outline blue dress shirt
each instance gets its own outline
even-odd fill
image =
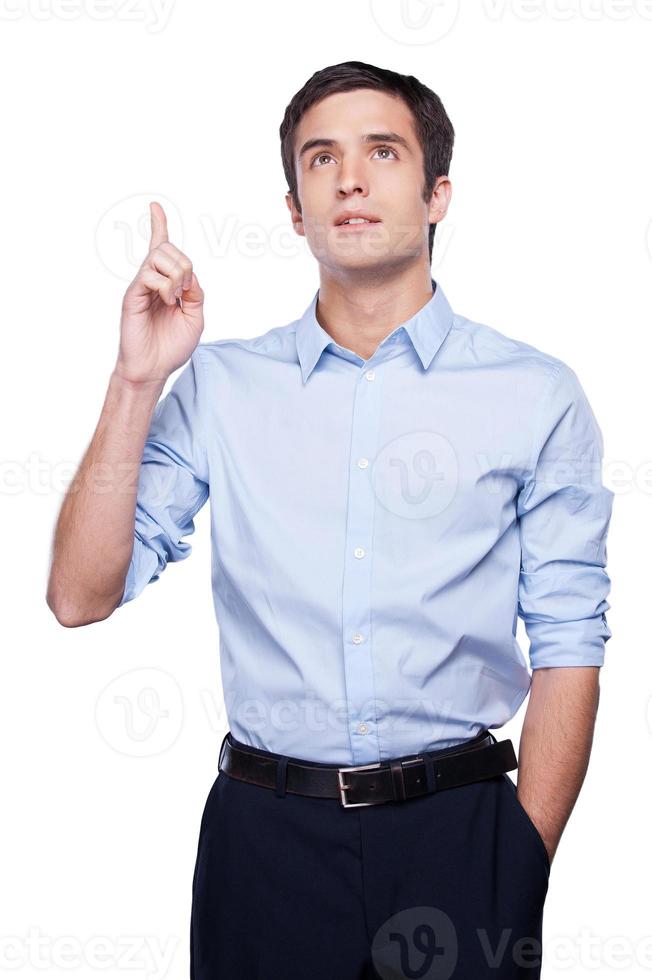
[[[531,672],[515,636],[518,616],[525,622],[531,668],[603,665],[605,641],[610,637],[606,540],[614,494],[601,482],[602,434],[575,372],[561,360],[452,311],[441,286],[432,280],[433,296],[416,314],[393,330],[367,360],[335,342],[317,320],[318,289],[301,318],[250,339],[223,339],[199,344],[154,411],[140,469],[133,554],[120,606],[134,598],[172,562],[188,557],[194,517],[211,494],[212,592],[219,629],[220,668],[229,727],[238,740],[271,751],[322,762],[356,765],[453,745],[512,719],[528,692]]]

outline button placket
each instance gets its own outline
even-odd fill
[[[377,451],[381,401],[378,370],[370,368],[360,372],[355,392],[352,420],[343,586],[343,647],[353,764],[377,762],[380,754],[375,713],[375,695],[371,633],[371,599],[372,541],[375,501],[371,476],[373,460]]]

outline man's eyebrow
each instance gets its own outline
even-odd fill
[[[369,133],[361,137],[361,142],[365,144],[381,143],[393,143],[401,146],[411,153],[411,149],[406,139],[399,134],[394,132],[386,132],[384,133]],[[305,141],[299,152],[298,157],[299,161],[307,152],[317,147],[335,148],[339,146],[338,141],[330,138],[313,138]]]

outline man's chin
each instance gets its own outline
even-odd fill
[[[344,258],[330,254],[327,258],[318,260],[320,267],[333,277],[343,282],[357,283],[361,285],[365,283],[378,285],[393,277],[404,264],[401,260],[390,255],[381,257],[369,257],[354,259],[350,257]]]
[[[378,244],[376,248],[365,247],[349,248],[330,248],[321,254],[313,253],[318,262],[326,266],[343,272],[368,271],[385,268],[396,264],[401,260],[386,247]]]

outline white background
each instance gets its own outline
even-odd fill
[[[544,977],[648,977],[652,961],[650,821],[651,665],[649,634],[651,449],[649,396],[652,158],[650,127],[652,1],[606,0],[452,3],[285,0],[218,4],[166,0],[163,9],[145,0],[0,0],[0,72],[4,144],[1,181],[3,533],[0,861],[0,967],[17,977],[187,978],[190,889],[201,811],[216,773],[217,750],[228,726],[219,684],[218,637],[211,600],[208,507],[197,516],[191,560],[169,567],[158,582],[106,621],[73,630],[62,628],[44,603],[51,536],[64,491],[93,434],[116,355],[121,297],[147,250],[147,201],[157,199],[168,207],[171,239],[190,255],[207,296],[204,340],[256,335],[299,316],[318,287],[316,262],[289,225],[277,132],[288,101],[315,70],[353,58],[416,76],[439,94],[456,130],[450,212],[436,234],[433,268],[455,311],[559,356],[577,372],[601,426],[605,444],[605,481],[616,494],[608,550],[612,637],[607,646],[594,748],[586,781],[554,860],[544,918]],[[498,735],[518,740],[526,705]]]

